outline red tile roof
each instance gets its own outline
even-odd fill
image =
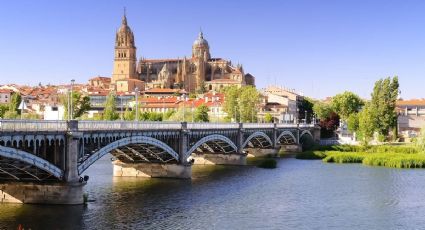
[[[399,106],[425,106],[425,99],[412,99],[410,100],[400,100],[396,102],[396,105]]]

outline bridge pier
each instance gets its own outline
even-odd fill
[[[175,178],[186,179],[191,178],[191,165],[177,164],[171,164],[149,163],[125,163],[117,160],[113,162],[113,175],[116,177],[141,177],[164,178]]]
[[[248,157],[260,157],[273,156],[277,156],[279,152],[279,148],[269,148],[265,149],[257,148],[247,148],[246,150],[248,153]]]
[[[246,165],[246,160],[247,156],[244,154],[229,154],[207,153],[192,153],[192,154],[189,158],[189,160],[193,159],[194,160],[194,164],[201,165]]]
[[[290,152],[295,153],[304,151],[302,149],[302,145],[300,144],[294,144],[292,145],[282,145],[281,148],[282,150],[283,148],[284,152]]]
[[[44,184],[25,182],[8,182],[0,184],[0,203],[15,203],[38,204],[84,204],[83,189],[84,183],[54,183]]]

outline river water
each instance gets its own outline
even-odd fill
[[[90,198],[96,200],[86,205],[67,206],[59,205],[0,205],[0,229],[17,229],[20,225],[26,229],[425,229],[425,170],[409,170],[362,166],[358,164],[326,164],[319,161],[297,160],[293,158],[279,158],[277,169],[262,169],[251,166],[195,166],[192,180],[123,178],[112,178],[112,166],[109,159],[105,158],[93,165],[86,173],[91,177],[86,188]]]

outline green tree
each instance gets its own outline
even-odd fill
[[[266,113],[264,117],[264,121],[267,123],[272,123],[274,119],[273,120],[273,116],[269,113]]]
[[[350,114],[350,115],[347,120],[347,127],[350,132],[357,132],[359,129],[359,114],[357,113],[354,113]]]
[[[7,110],[4,110],[3,118],[8,119],[15,119],[19,117],[20,112],[18,109],[19,106],[21,102],[21,96],[17,93],[13,93],[7,106]]]
[[[116,105],[115,94],[112,92],[107,96],[104,108],[103,116],[103,120],[117,120],[119,117],[119,115],[116,110]]]
[[[230,87],[225,87],[223,90],[224,96],[225,98],[223,106],[223,110],[227,113],[228,119],[234,119],[236,116],[236,121],[239,121],[238,110],[239,110],[238,105],[238,100],[240,92],[237,86],[228,86]]]
[[[375,124],[374,131],[378,132],[378,134],[384,136],[388,136],[390,130],[395,128],[397,124],[397,114],[395,110],[396,102],[398,98],[399,88],[398,77],[396,76],[392,78],[390,77],[383,79],[378,80],[375,84],[371,98],[370,112],[373,116]]]
[[[19,111],[18,108],[22,100],[22,99],[19,93],[13,93],[10,99],[8,111],[13,112],[17,112]]]
[[[329,118],[333,111],[332,106],[328,103],[320,102],[318,101],[314,103],[313,110],[315,114],[316,114],[319,119],[324,119]]]
[[[376,114],[373,110],[372,105],[371,103],[367,103],[360,112],[358,116],[359,124],[358,132],[360,140],[361,139],[362,139],[364,144],[366,144],[372,139],[374,132],[376,128]]]
[[[181,107],[171,115],[167,120],[170,121],[191,121],[192,119],[192,113],[190,108],[185,108]],[[184,115],[184,120],[183,118]]]
[[[257,108],[259,103],[259,99],[260,95],[256,88],[252,86],[245,86],[240,88],[240,91],[238,105],[240,113],[240,122],[256,122],[257,118]]]
[[[4,114],[8,111],[8,105],[2,104],[0,104],[0,118],[4,118]]]
[[[236,122],[255,122],[257,118],[257,109],[259,102],[260,95],[256,88],[252,86],[246,86],[239,88],[236,86],[231,86],[224,88],[225,101],[223,106],[223,110],[228,114],[227,120],[236,119]]]
[[[128,108],[130,107],[126,107],[123,117],[124,120],[129,121],[134,121],[135,119],[135,110],[133,109]]]
[[[169,120],[170,117],[175,113],[177,112],[174,110],[167,110],[163,115],[163,120]]]
[[[72,92],[71,99],[72,97],[72,107],[73,119],[77,119],[83,117],[84,114],[91,108],[90,104],[90,100],[88,96],[85,96],[78,92]],[[68,104],[69,100],[68,99],[68,95],[64,94],[66,95],[61,95],[59,99],[61,104],[64,106],[64,118],[65,120],[69,119],[68,116]]]
[[[202,106],[197,107],[194,113],[194,121],[197,122],[209,122],[209,114],[208,116],[209,108],[204,104],[200,105]]]
[[[162,121],[163,119],[163,114],[161,113],[155,112],[152,112],[148,113],[148,115],[147,120],[150,121]]]
[[[347,121],[348,117],[352,114],[357,113],[363,104],[364,104],[361,98],[357,95],[351,92],[347,91],[343,92],[345,93],[338,94],[333,97],[331,102],[332,108],[340,117],[343,121]]]
[[[304,97],[302,101],[298,104],[298,114],[299,118],[305,118],[306,113],[307,111],[307,122],[310,123],[314,112],[314,109],[313,108],[316,103],[313,99],[308,97]]]
[[[425,152],[425,127],[422,127],[422,128],[419,135],[416,139],[416,143],[415,143],[417,147],[421,152]]]

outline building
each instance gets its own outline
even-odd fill
[[[258,113],[258,117],[259,121],[264,121],[264,118],[267,113],[271,114],[273,117],[275,122],[280,123],[295,123],[298,119],[298,107],[303,100],[303,96],[299,93],[292,89],[292,90],[281,87],[269,86],[261,91],[262,101],[260,106],[260,110]]]
[[[6,104],[10,102],[11,94],[12,96],[13,91],[9,89],[0,89],[0,104]]]
[[[396,110],[398,114],[398,130],[403,136],[408,137],[412,137],[416,136],[419,131],[425,126],[425,99],[413,99],[411,100],[398,100],[396,104]]]
[[[209,90],[217,90],[230,85],[244,86],[245,85],[254,85],[255,81],[254,77],[249,74],[245,74],[242,65],[239,64],[235,66],[230,61],[220,58],[212,58],[210,52],[210,47],[202,32],[199,33],[198,37],[194,42],[192,46],[192,55],[190,58],[160,59],[151,59],[141,58],[137,63],[135,41],[133,32],[128,25],[126,15],[124,14],[121,25],[116,34],[114,63],[111,84],[111,88],[119,91],[126,92],[133,91],[136,86],[141,90],[153,88],[165,88],[184,89],[189,92],[205,92]]]
[[[91,87],[105,89],[109,89],[110,87],[111,82],[111,78],[107,77],[104,77],[99,76],[89,79],[88,85]]]

